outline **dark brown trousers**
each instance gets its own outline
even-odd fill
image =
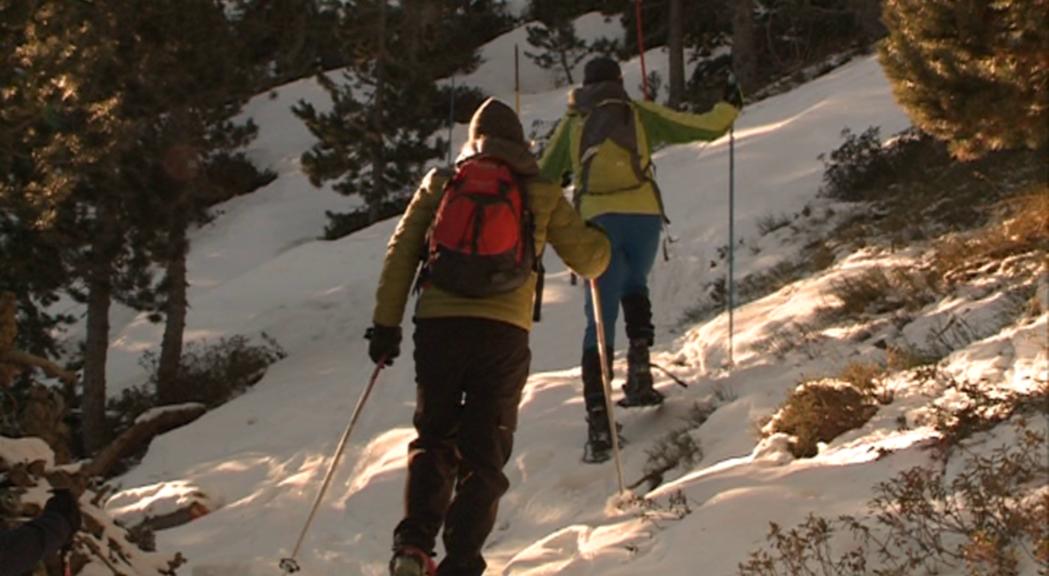
[[[435,319],[417,319],[414,337],[417,391],[417,401],[413,422],[419,436],[410,444],[404,518],[394,532],[394,547],[410,545],[432,553],[440,528],[447,555],[437,568],[439,576],[482,576],[486,565],[481,553],[485,541],[495,524],[499,500],[510,486],[502,470],[510,457],[522,389],[527,379],[530,361],[527,330],[495,320],[459,317]]]

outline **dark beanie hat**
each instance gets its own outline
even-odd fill
[[[479,107],[472,117],[469,129],[469,140],[476,140],[486,137],[493,137],[518,143],[525,143],[524,132],[518,117],[512,108],[500,101],[490,97]]]
[[[598,56],[587,62],[584,68],[584,85],[603,82],[620,81],[622,76],[619,64],[614,60],[605,56]]]

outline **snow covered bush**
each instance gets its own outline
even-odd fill
[[[1049,567],[1049,528],[1044,521],[1049,515],[1049,491],[1044,482],[1049,475],[1049,463],[1045,460],[1046,440],[1044,430],[1036,431],[1019,426],[1017,442],[1004,444],[987,454],[975,453],[966,460],[961,470],[953,478],[948,466],[915,468],[905,471],[890,481],[879,485],[870,506],[879,524],[888,531],[879,544],[898,551],[894,564],[901,569],[915,569],[933,564],[929,558],[931,551],[936,563],[952,567],[964,566],[968,574],[1014,576],[1022,573],[1021,567],[1026,560],[1038,565],[1043,574]]]
[[[881,141],[879,128],[872,126],[859,135],[855,134],[847,127],[840,132],[844,142],[828,156],[822,153],[819,157],[825,164],[823,193],[832,198],[849,201],[863,200],[861,192],[869,188],[876,182],[887,180],[890,176],[891,165],[886,150]]]
[[[1021,420],[1015,429],[1018,438],[985,453],[973,453],[955,473],[946,461],[907,469],[890,480],[879,484],[863,518],[844,516],[834,520],[811,515],[801,525],[787,530],[772,522],[765,549],[755,551],[739,567],[740,576],[814,575],[853,576],[859,575],[898,576],[926,573],[942,573],[945,567],[973,576],[1016,576],[1049,570],[1049,529],[1044,521],[1049,513],[1049,490],[1044,483],[1049,474],[1049,466],[1044,457],[1047,448],[1045,430],[1030,430]]]
[[[188,344],[182,358],[179,373],[179,387],[183,392],[182,402],[198,402],[210,407],[218,406],[242,393],[261,379],[270,365],[286,357],[284,349],[269,334],[261,333],[261,343],[253,343],[247,336],[237,335],[211,343],[206,341]],[[148,351],[143,357],[142,362],[146,367],[155,368],[157,357]]]
[[[261,380],[269,366],[287,356],[286,352],[269,334],[261,333],[261,343],[255,343],[242,334],[222,339],[214,343],[206,341],[188,344],[182,356],[176,385],[181,394],[178,402],[194,402],[213,408],[236,397]],[[148,383],[123,390],[118,398],[111,399],[107,406],[110,429],[115,436],[129,428],[139,416],[157,405],[156,391],[156,373],[159,357],[154,351],[146,351],[139,363],[151,373]]]

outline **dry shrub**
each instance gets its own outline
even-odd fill
[[[893,399],[893,394],[882,385],[887,370],[878,364],[872,362],[852,361],[839,372],[838,379],[849,383],[869,398],[876,400],[879,404],[890,404]]]
[[[1003,201],[999,205],[1000,216],[988,225],[972,233],[953,235],[945,238],[936,245],[936,266],[945,277],[958,276],[957,272],[973,269],[991,261],[1004,259],[1011,256],[1032,253],[1044,259],[1049,247],[1049,187],[1043,184],[1032,189],[1029,193]]]
[[[923,353],[915,348],[889,345],[886,349],[886,366],[889,371],[905,371],[935,363],[938,358]]]
[[[769,433],[783,432],[794,437],[790,445],[791,453],[797,458],[814,457],[818,452],[818,443],[831,441],[843,433],[863,426],[877,411],[877,406],[871,397],[848,383],[836,380],[818,380],[804,383],[794,390],[766,428]]]
[[[934,366],[919,370],[916,376],[925,383],[938,381],[954,398],[953,406],[934,404],[931,408],[930,423],[941,436],[936,446],[944,459],[963,441],[979,433],[988,431],[1018,415],[1041,411],[1043,416],[1049,416],[1049,383],[1042,382],[1033,390],[1021,392],[1016,390],[991,387],[982,381],[976,382],[960,381]]]
[[[839,379],[849,383],[859,390],[866,393],[870,393],[875,390],[879,380],[883,377],[885,370],[876,363],[868,362],[854,361],[846,365],[839,374]]]
[[[836,312],[845,317],[884,313],[899,309],[918,310],[936,299],[940,290],[939,282],[934,274],[920,269],[910,270],[898,266],[887,270],[882,268],[873,268],[857,275],[845,277],[832,285],[831,292],[841,303]]]
[[[698,402],[693,405],[680,426],[672,429],[657,439],[653,446],[646,450],[647,461],[644,466],[644,476],[629,486],[633,489],[644,484],[648,484],[648,490],[652,490],[663,483],[665,475],[676,468],[690,468],[703,459],[702,447],[691,434],[703,425],[718,407],[711,402]]]
[[[951,475],[945,460],[904,470],[889,481],[878,484],[863,518],[844,516],[831,520],[813,515],[797,527],[787,530],[772,522],[765,548],[754,551],[738,568],[740,576],[852,576],[866,574],[882,576],[908,576],[918,574],[966,574],[976,576],[1019,576],[1025,567],[1033,567],[1040,574],[1049,573],[1049,488],[1044,483],[1049,474],[1045,430],[1030,430],[1022,418],[1015,423],[1019,438],[983,455],[973,454]],[[1033,410],[1044,420],[1047,405],[1043,402]],[[851,544],[846,545],[845,535],[851,536]]]

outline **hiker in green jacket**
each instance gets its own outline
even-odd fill
[[[576,207],[583,218],[607,231],[612,243],[612,260],[598,280],[606,343],[613,350],[618,307],[622,305],[628,339],[628,371],[622,406],[658,405],[664,396],[654,388],[649,362],[649,349],[655,340],[647,278],[659,249],[661,230],[667,221],[659,189],[653,178],[651,155],[653,148],[669,144],[714,140],[729,131],[742,106],[741,90],[733,83],[726,87],[725,102],[717,103],[707,114],[681,113],[652,102],[631,100],[624,89],[619,65],[608,57],[598,57],[585,64],[583,86],[570,92],[567,114],[558,125],[539,163],[542,176],[559,181],[566,172],[572,172]],[[584,460],[598,462],[608,459],[612,436],[607,418],[591,296],[587,290],[585,308],[586,324],[581,363],[584,395],[589,430]]]

